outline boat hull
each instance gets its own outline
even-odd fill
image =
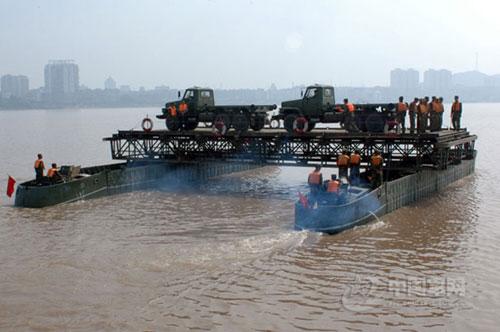
[[[445,170],[426,170],[391,181],[385,182],[382,186],[355,200],[343,205],[320,205],[314,208],[306,208],[298,202],[295,205],[295,228],[299,230],[308,230],[332,234],[366,223],[408,204],[439,191],[448,185],[474,172],[475,159],[465,160],[457,165],[450,166]]]

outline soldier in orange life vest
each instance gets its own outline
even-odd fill
[[[351,103],[349,101],[346,97],[344,100],[344,122],[345,128],[349,131],[355,131],[353,132],[359,131],[355,122],[355,110],[356,110],[355,106]]]
[[[61,179],[61,177],[58,171],[56,163],[52,163],[51,167],[48,171],[47,173],[47,177],[52,181],[50,182],[56,182]]]
[[[321,172],[321,166],[317,165],[316,167],[315,165],[315,170],[309,174],[308,179],[308,183],[310,188],[311,196],[311,203],[314,204],[321,189],[322,183],[323,185],[323,180]]]
[[[439,131],[440,131],[442,127],[444,110],[443,101],[443,97],[439,97],[437,100],[435,107],[436,117],[436,130]]]
[[[462,111],[462,104],[459,100],[459,96],[455,96],[454,101],[451,108],[451,115],[452,125],[454,130],[459,130],[460,128],[460,122]]]
[[[415,132],[416,126],[416,121],[415,123],[417,112],[417,107],[419,99],[415,97],[413,101],[413,102],[410,103],[409,108],[409,112],[410,128],[410,132],[413,133]]]
[[[408,104],[404,102],[404,100],[403,96],[399,96],[399,101],[396,108],[397,115],[398,129],[397,131],[399,132],[399,127],[403,128],[402,129],[402,133],[405,133],[405,121],[406,113],[408,109]]]
[[[419,133],[423,133],[425,132],[427,128],[428,116],[428,112],[429,112],[427,103],[425,98],[421,99],[417,107],[418,115],[418,124],[417,128]]]
[[[375,151],[370,160],[371,169],[372,177],[372,188],[376,188],[380,186],[382,184],[383,174],[382,168],[383,164],[383,158],[380,153],[379,151]]]
[[[355,185],[359,185],[360,169],[360,164],[361,160],[360,151],[355,149],[354,153],[351,154],[349,163],[350,167],[350,178],[351,184]]]
[[[337,158],[337,165],[339,169],[339,178],[346,177],[344,178],[348,178],[348,170],[349,162],[350,158],[347,152],[347,151],[344,150]]]
[[[34,164],[34,168],[36,177],[36,181],[39,185],[40,184],[43,178],[43,173],[45,168],[42,154],[38,154],[37,157],[37,159]]]
[[[331,180],[328,181],[327,184],[326,192],[329,193],[339,193],[341,182],[337,179],[335,174],[332,174],[331,176]]]

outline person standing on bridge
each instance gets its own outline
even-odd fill
[[[355,112],[356,108],[355,108],[354,104],[350,103],[348,99],[346,97],[344,100],[344,121],[345,129],[349,131],[350,132],[355,132],[359,131],[359,130],[356,125],[355,120]]]
[[[41,184],[43,177],[43,173],[45,168],[42,154],[38,154],[37,157],[37,159],[34,164],[34,168],[36,177],[36,182],[37,184]]]
[[[428,125],[427,126],[428,120],[428,112],[429,112],[427,103],[425,98],[420,100],[417,110],[418,110],[418,133],[425,133],[426,130]]]
[[[397,130],[398,134],[400,132],[399,128],[401,128],[402,133],[405,133],[405,123],[406,113],[408,109],[408,104],[404,101],[404,97],[400,95],[399,100],[399,101],[396,108],[397,113],[397,119],[396,117],[398,124]]]
[[[382,171],[383,163],[383,158],[380,153],[379,151],[375,151],[370,160],[371,174],[371,184],[373,189],[377,188],[378,187],[382,184],[383,176],[383,169]]]
[[[410,133],[414,134],[416,127],[416,122],[417,108],[419,99],[416,96],[413,101],[410,103],[409,108],[409,113],[410,129]]]
[[[462,104],[459,100],[459,96],[455,96],[454,101],[451,108],[451,118],[452,122],[453,130],[460,130],[460,123],[462,112]]]
[[[439,131],[441,130],[443,122],[444,105],[443,104],[443,97],[439,97],[437,100],[436,107],[435,105],[436,119],[436,130]]]
[[[345,149],[337,158],[337,164],[339,171],[339,179],[342,179],[343,177],[347,179],[348,177],[348,169],[350,157]]]
[[[308,178],[308,182],[310,189],[310,199],[312,205],[316,202],[322,186],[323,184],[323,180],[321,171],[321,167],[322,166],[319,165],[315,166],[315,170],[309,174]]]
[[[360,151],[355,149],[354,153],[351,154],[349,162],[350,168],[350,180],[351,184],[355,185],[359,185],[360,169],[360,164],[361,160]]]

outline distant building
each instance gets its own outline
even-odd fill
[[[51,60],[45,67],[44,71],[45,83],[45,92],[51,96],[63,96],[77,92],[79,88],[79,69],[77,64],[75,64],[73,60]]]
[[[105,90],[112,90],[116,89],[116,81],[111,77],[109,77],[105,80],[104,84]]]
[[[128,85],[121,85],[119,89],[122,92],[129,92],[131,91],[131,87]]]
[[[29,90],[29,82],[28,77],[21,75],[5,75],[1,77],[0,88],[2,96],[7,97],[13,96],[16,97],[24,97],[28,94]]]
[[[439,70],[430,69],[424,72],[424,77],[423,84],[424,90],[431,92],[447,92],[452,86],[452,72],[448,70],[443,69]]]
[[[466,71],[468,72],[456,73],[452,76],[453,85],[461,87],[483,87],[490,84],[491,80],[495,81],[495,76],[490,77],[487,75],[478,71]]]
[[[413,69],[409,69],[405,70],[397,68],[391,71],[390,76],[390,88],[405,91],[413,91],[419,87],[419,72]]]

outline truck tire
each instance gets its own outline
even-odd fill
[[[371,113],[373,114],[368,115],[366,119],[366,127],[368,132],[383,132],[384,130],[385,124],[385,120],[383,115],[378,113]]]
[[[178,117],[174,117],[170,115],[168,115],[166,119],[166,126],[168,130],[173,131],[178,131],[180,127],[180,123]]]
[[[249,127],[249,121],[246,115],[244,114],[237,114],[233,116],[233,118],[232,125],[237,132],[240,133],[244,133],[248,131]]]
[[[255,131],[259,131],[264,128],[265,122],[265,118],[263,117],[256,117],[252,120],[250,125],[251,129]]]
[[[184,126],[185,130],[195,130],[198,126],[198,121],[189,121],[187,122],[186,122]]]
[[[293,114],[290,114],[286,116],[284,120],[284,126],[287,131],[289,134],[293,134],[294,132],[294,123],[297,117],[297,116]]]

